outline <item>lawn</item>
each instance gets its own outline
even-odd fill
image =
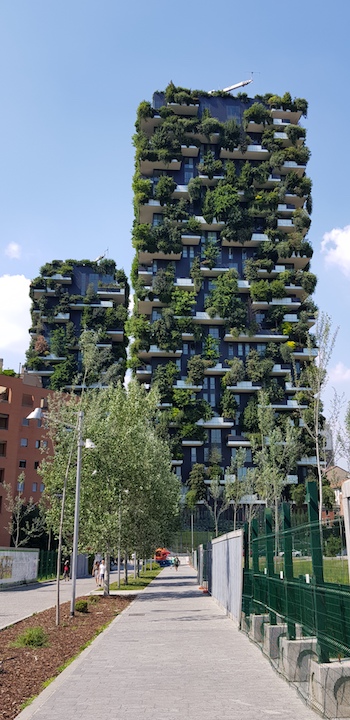
[[[157,566],[153,566],[152,570],[148,570],[141,572],[139,576],[135,579],[129,572],[128,577],[128,582],[129,583],[125,584],[124,578],[125,577],[121,578],[121,584],[118,588],[118,582],[114,582],[110,584],[110,590],[114,590],[127,591],[127,590],[134,591],[141,590],[148,586],[151,581],[155,579],[160,572],[162,568],[158,565]],[[101,590],[102,593],[102,587]]]
[[[324,578],[325,582],[337,583],[345,585],[349,585],[349,579],[347,558],[324,557],[323,560]],[[312,578],[312,562],[310,557],[303,557],[297,558],[293,557],[293,574],[294,578],[298,578],[299,576],[309,574]],[[283,561],[283,557],[275,558],[274,567],[276,573],[278,573],[284,569]],[[266,561],[264,557],[259,557],[259,568],[262,572],[266,565]]]

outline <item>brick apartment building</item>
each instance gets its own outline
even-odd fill
[[[9,514],[5,508],[5,491],[3,486],[4,482],[11,485],[14,496],[19,489],[18,478],[22,471],[25,475],[23,494],[26,499],[33,498],[34,502],[38,502],[44,489],[43,483],[37,471],[41,458],[41,448],[46,441],[45,431],[41,426],[41,420],[27,420],[28,414],[36,407],[44,406],[50,391],[42,389],[40,378],[31,376],[26,373],[21,377],[10,377],[1,373],[0,365],[0,547],[10,547],[10,537],[8,531]]]

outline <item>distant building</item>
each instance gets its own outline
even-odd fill
[[[99,366],[96,370],[96,378],[90,379],[89,384],[100,383],[105,376],[107,384],[118,379],[123,380],[126,367],[126,342],[124,334],[124,325],[127,315],[129,296],[129,286],[124,270],[117,270],[115,261],[110,259],[102,259],[98,261],[81,260],[53,261],[44,265],[40,271],[40,276],[34,279],[30,286],[32,326],[29,331],[31,336],[26,365],[29,375],[41,378],[43,387],[58,390],[76,388],[81,383],[82,373],[82,357],[79,345],[79,339],[83,329],[98,331]]]
[[[34,502],[38,502],[44,490],[44,486],[37,470],[42,458],[41,448],[48,442],[45,430],[42,426],[40,420],[28,420],[27,416],[36,407],[45,407],[49,391],[42,388],[40,378],[24,373],[22,377],[12,377],[2,374],[0,369],[0,546],[5,547],[10,546],[10,536],[7,530],[10,514],[5,510],[6,495],[4,487],[4,483],[11,486],[13,498],[21,488],[24,496],[28,501],[31,496]],[[18,479],[22,472],[24,475],[23,487],[19,485]]]
[[[350,472],[338,466],[332,466],[327,469],[324,473],[329,481],[331,487],[334,491],[335,495],[335,505],[334,509],[336,514],[343,515],[342,494],[342,485],[344,481],[350,478]]]

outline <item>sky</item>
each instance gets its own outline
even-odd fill
[[[142,99],[151,100],[153,91],[164,88],[171,79],[176,85],[205,90],[219,89],[251,77],[250,94],[271,92],[282,95],[285,91],[308,100],[307,143],[313,153],[307,171],[313,182],[313,214],[309,238],[315,250],[311,269],[319,277],[315,300],[321,310],[330,314],[334,329],[339,328],[336,345],[331,359],[327,399],[333,387],[350,401],[350,342],[349,338],[350,222],[349,181],[350,146],[346,138],[350,113],[348,32],[350,7],[346,0],[323,4],[298,0],[291,3],[253,0],[244,5],[227,0],[199,0],[170,2],[131,0],[127,4],[116,0],[0,0],[0,80],[2,108],[0,115],[0,354],[6,367],[17,369],[24,362],[30,324],[28,288],[30,279],[38,275],[40,266],[51,259],[95,258],[105,252],[129,273],[133,254],[130,232],[133,218],[131,185],[134,168],[133,132],[137,106]]]

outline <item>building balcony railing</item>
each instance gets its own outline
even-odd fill
[[[219,221],[215,218],[214,217],[211,223],[206,222],[205,218],[202,216],[195,216],[197,221],[198,220],[201,224],[202,228],[202,230],[213,231],[217,231],[222,229],[225,225],[224,221]]]
[[[181,161],[175,158],[167,162],[158,159],[154,160],[145,159],[140,161],[140,171],[142,175],[153,175],[154,170],[176,171],[180,170],[181,166]]]
[[[315,348],[302,348],[304,349],[294,351],[293,353],[293,357],[297,360],[309,360],[311,361],[318,356],[318,350]]]
[[[275,123],[275,120],[281,120],[284,125],[289,123],[294,124],[298,124],[299,121],[302,115],[302,111],[297,111],[285,110],[282,108],[271,108],[271,115],[273,119],[273,123]]]
[[[192,383],[189,383],[185,380],[177,380],[175,384],[173,385],[174,389],[179,389],[188,390],[192,392],[199,392],[203,389],[201,385],[196,385]]]
[[[201,236],[199,235],[189,235],[183,234],[181,237],[182,244],[185,245],[197,246],[199,245],[201,240]]]
[[[225,429],[229,429],[233,427],[234,423],[233,421],[225,419],[224,417],[217,417],[213,416],[211,419],[206,421],[202,419],[196,422],[196,425],[202,428],[207,429],[218,429],[220,428]]]
[[[233,342],[245,342],[249,343],[254,341],[259,342],[275,342],[280,341],[284,342],[289,338],[285,335],[281,334],[277,331],[265,329],[260,329],[252,335],[242,334],[237,335],[239,336],[234,336],[228,333],[224,337],[224,341],[232,343]]]
[[[293,323],[297,323],[299,319],[297,314],[285,314],[283,317],[283,321],[286,322]]]
[[[275,410],[281,410],[279,411],[290,410],[306,410],[308,406],[304,404],[303,405],[298,403],[298,401],[294,400],[286,400],[285,402],[279,403],[272,403],[270,407]]]
[[[190,116],[197,116],[199,107],[199,103],[194,103],[188,104],[182,103],[178,103],[172,102],[174,103],[167,103],[167,107],[171,108],[175,114],[181,115],[181,116],[185,115]]]
[[[173,199],[179,199],[183,198],[185,199],[189,199],[190,197],[188,189],[188,185],[177,185],[172,195]]]
[[[250,381],[239,381],[236,385],[226,386],[226,389],[234,392],[237,394],[256,392],[261,390],[262,386],[257,383]]]
[[[182,440],[182,443],[181,443],[183,447],[199,447],[204,445],[204,441],[200,441],[195,439],[189,439],[185,440]]]
[[[240,435],[228,435],[227,440],[227,447],[245,447],[249,448],[251,445],[250,441],[244,436]]]
[[[291,364],[275,364],[272,369],[270,374],[272,375],[270,376],[282,376],[287,375],[291,373]]]
[[[58,356],[51,354],[47,354],[49,355],[38,356],[38,360],[39,359],[43,362],[48,362],[51,364],[58,363],[66,360],[68,358],[65,356]]]
[[[202,185],[209,186],[207,187],[216,185],[219,181],[224,179],[226,177],[222,174],[218,175],[214,175],[211,179],[208,175],[204,174],[199,174],[198,176],[202,183]]]
[[[27,371],[28,375],[37,376],[43,376],[43,377],[52,375],[54,372],[54,370],[52,369],[44,369],[38,370],[40,369],[36,370],[29,370]]]
[[[114,302],[120,304],[125,301],[125,292],[124,288],[106,289],[101,289],[97,291],[97,296],[100,298],[107,298],[112,299],[113,302],[109,305],[109,308],[112,304],[112,307]]]
[[[61,284],[67,284],[67,285],[72,283],[72,277],[68,276],[64,276],[56,273],[57,274],[55,274],[51,276],[45,276],[44,275],[43,280],[48,281],[53,281],[58,282]]]
[[[199,312],[197,311],[192,317],[192,318],[194,322],[199,324],[218,325],[224,325],[225,321],[219,316],[215,315],[214,317],[210,317],[208,313],[204,312]]]
[[[220,363],[216,363],[215,365],[210,367],[206,368],[204,374],[207,375],[213,375],[211,376],[219,375],[223,376],[224,375],[230,370],[230,367],[225,367]]]
[[[197,157],[199,153],[199,147],[195,145],[181,145],[181,154],[185,157]]]
[[[311,457],[306,457],[302,458],[298,461],[296,462],[297,466],[311,466],[316,467],[317,465],[317,460],[316,456],[309,456]],[[325,466],[326,462],[322,461],[320,463],[321,466]]]
[[[285,384],[285,389],[287,393],[307,392],[311,392],[311,388],[305,386],[301,386],[299,387],[294,385],[294,383],[290,381],[286,381]]]
[[[192,278],[177,278],[175,282],[174,283],[174,287],[177,288],[189,291],[194,291],[195,286],[193,281]]]
[[[109,329],[105,332],[110,338],[111,336],[112,341],[117,342],[122,342],[124,338],[124,333],[122,329]]]
[[[154,260],[163,260],[176,261],[181,259],[182,252],[176,253],[171,252],[167,253],[156,251],[152,252],[144,251],[139,251],[138,256],[139,263],[148,265],[150,263]]]
[[[152,224],[153,216],[154,212],[159,213],[163,213],[165,208],[160,203],[160,201],[151,199],[146,203],[139,205],[139,219],[140,223],[145,224]]]
[[[169,358],[180,358],[182,354],[182,349],[171,351],[164,350],[155,345],[151,345],[148,351],[147,350],[143,350],[139,352],[139,357],[142,358],[162,357]]]
[[[296,207],[294,204],[288,203],[279,203],[277,209],[279,213],[285,213],[289,215],[293,212],[294,212]]]
[[[252,144],[247,146],[246,152],[243,152],[241,149],[237,148],[235,150],[231,151],[225,148],[221,148],[220,153],[220,159],[235,159],[258,160],[266,160],[270,156],[270,152],[265,148],[260,145],[256,144]]]
[[[136,369],[136,377],[139,379],[150,379],[152,375],[152,369],[151,365],[146,365],[146,366],[139,368]]]
[[[294,161],[285,161],[285,163],[281,166],[280,170],[281,174],[286,174],[292,171],[294,172],[301,177],[303,175],[304,175],[306,169],[306,165],[300,165],[298,164]]]

